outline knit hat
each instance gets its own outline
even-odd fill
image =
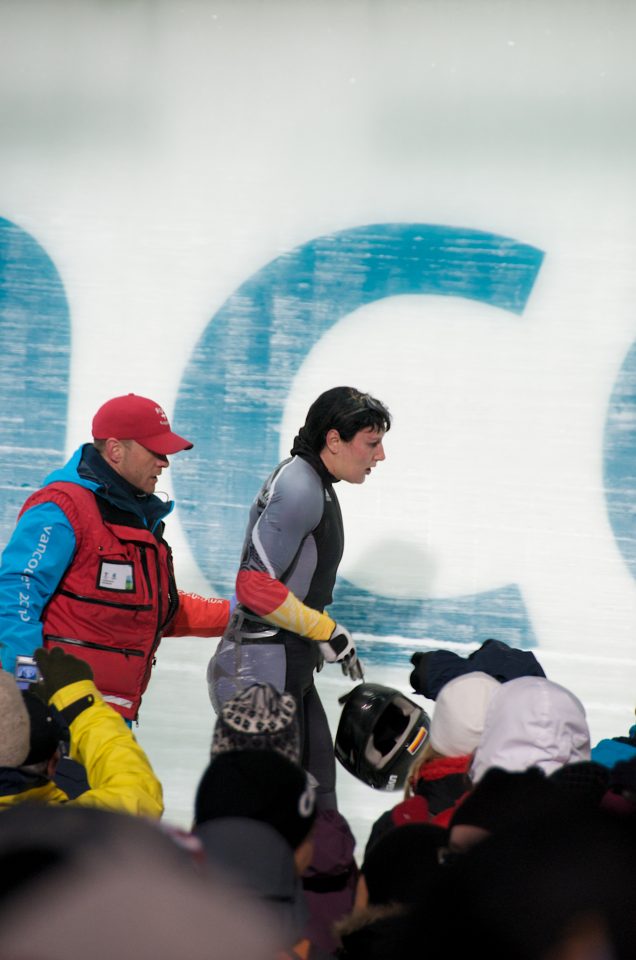
[[[456,677],[443,686],[437,697],[430,730],[430,743],[434,750],[443,755],[452,757],[470,754],[476,749],[482,734],[486,712],[493,694],[500,689],[501,684],[491,676],[482,672],[473,672]]]
[[[609,787],[611,774],[610,768],[591,760],[580,760],[563,765],[552,773],[549,778],[563,793],[578,803],[589,803],[598,807]]]
[[[28,713],[22,698],[21,692],[12,674],[0,669],[0,766],[15,768],[23,764],[29,752],[30,725]]]
[[[359,873],[359,869],[355,856],[356,839],[346,818],[337,809],[319,809],[313,830],[313,856],[310,864],[302,875],[303,894],[309,910],[309,918],[305,933],[315,949],[319,949],[333,956],[339,944],[332,925],[352,911]]]
[[[629,796],[633,799],[636,797],[636,758],[628,760],[622,760],[616,763],[609,772],[609,778],[608,787],[612,792]]]
[[[268,823],[278,831],[295,850],[306,837],[315,819],[315,781],[297,764],[277,751],[270,749],[243,749],[224,752],[213,756],[199,783],[195,800],[195,824],[199,825],[209,820],[225,817],[245,817]]]
[[[427,890],[440,868],[439,850],[447,845],[448,831],[431,823],[412,823],[392,828],[376,842],[365,856],[361,870],[364,875],[371,904],[387,904],[393,902],[404,904],[424,903]]]
[[[133,440],[155,453],[162,455],[171,455],[190,448],[194,445],[172,431],[167,417],[161,406],[151,399],[130,393],[109,400],[100,407],[93,418],[92,433],[94,439],[106,439],[114,437],[120,440]]]
[[[280,693],[269,683],[255,683],[225,702],[217,718],[213,735],[211,753],[215,755],[229,750],[248,749],[273,749],[295,762],[300,761],[300,738],[296,702],[290,693]]]

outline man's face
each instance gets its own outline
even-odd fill
[[[385,459],[383,444],[384,431],[379,431],[369,427],[357,432],[351,440],[347,442],[340,440],[335,476],[339,479],[350,483],[359,484],[363,483],[377,463]]]
[[[145,493],[150,494],[154,493],[157,482],[164,468],[169,467],[169,461],[167,456],[155,453],[147,449],[135,441],[122,441],[122,456],[119,463],[115,468],[119,474],[131,484]]]

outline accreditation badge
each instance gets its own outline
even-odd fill
[[[119,592],[133,592],[135,588],[134,577],[134,569],[132,563],[120,561],[103,561],[100,565],[98,579],[98,586],[103,589]]]

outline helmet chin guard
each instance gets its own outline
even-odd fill
[[[343,706],[335,740],[335,755],[342,765],[355,777],[375,789],[391,791],[402,788],[413,759],[427,740],[430,727],[430,719],[424,710],[396,689],[373,683],[362,683],[338,700]]]

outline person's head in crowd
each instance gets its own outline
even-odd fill
[[[353,906],[359,873],[359,869],[355,854],[356,839],[349,823],[339,810],[323,809],[318,811],[313,830],[314,850],[311,863],[302,875],[302,885],[309,916],[306,933],[313,945],[327,953],[332,953],[338,948],[338,940],[334,930],[334,924],[350,912]]]
[[[0,767],[6,767],[13,768],[21,766],[25,761],[28,755],[30,747],[30,720],[21,692],[12,673],[0,669]]]
[[[355,839],[347,821],[338,810],[319,810],[312,828],[313,856],[302,877],[302,886],[309,915],[304,929],[312,943],[328,952],[336,948],[336,943],[332,930],[333,922],[349,912],[352,905],[358,870],[355,854]],[[214,727],[211,752],[213,756],[232,750],[275,750],[296,763],[300,763],[300,736],[295,697],[286,692],[280,692],[268,682],[256,682],[226,701],[220,708]],[[243,821],[235,820],[235,827],[228,829],[227,819],[219,819],[200,828],[208,854],[216,861],[223,860],[240,873],[244,866],[252,888],[263,892],[271,882],[269,876],[256,876],[250,844],[255,842],[252,825],[248,841]],[[268,856],[278,856],[281,863],[279,877],[283,875],[282,862],[284,854],[272,850]],[[262,830],[260,842],[275,846]],[[241,846],[245,846],[245,858],[240,853]]]
[[[416,904],[424,902],[429,887],[438,875],[441,861],[441,853],[448,843],[448,831],[441,827],[428,823],[413,823],[394,827],[381,836],[365,854],[357,889],[355,909],[365,909],[368,905],[377,906],[393,904]]]
[[[636,912],[633,908],[633,893],[636,886],[636,820],[632,817],[611,816],[586,804],[568,803],[561,813],[551,808],[548,816],[540,804],[505,826],[499,826],[481,841],[446,864],[428,898],[427,909],[436,922],[427,934],[427,956],[468,957],[480,943],[491,960],[632,960],[636,938]]]
[[[154,823],[142,818],[90,807],[20,804],[4,811],[0,817],[0,940],[2,957],[35,960],[135,960],[147,956],[157,960],[171,960],[182,956],[192,960],[271,960],[279,946],[278,933],[260,904],[238,901],[223,874],[199,866]]]
[[[274,749],[296,763],[300,761],[300,733],[295,699],[290,693],[278,691],[268,682],[256,682],[225,702],[218,715],[214,727],[211,751],[212,755],[238,749]]]
[[[539,769],[534,767],[524,771],[513,772],[494,767],[486,772],[483,777],[464,798],[453,813],[449,828],[449,850],[451,854],[463,853],[492,833],[509,828],[534,816],[560,815],[567,807],[569,796],[559,790],[558,786]]]
[[[610,785],[611,773],[610,768],[592,760],[580,760],[568,763],[558,768],[549,775],[549,780],[558,788],[559,792],[565,799],[577,804],[584,804],[596,808],[601,805]]]
[[[442,868],[440,856],[447,843],[447,830],[428,823],[413,823],[395,827],[384,834],[366,851],[358,883],[355,902],[352,911],[335,926],[342,945],[339,955],[344,960],[373,960],[390,957],[415,956],[422,948],[421,913],[426,906],[430,888],[435,884],[438,873]]]
[[[473,754],[481,738],[487,710],[492,698],[502,685],[488,674],[477,671],[456,677],[443,686],[436,699],[428,741],[411,767],[405,786],[405,796],[410,796],[423,766],[433,759],[445,757],[461,757]]]
[[[608,771],[608,788],[602,799],[602,807],[615,813],[629,815],[636,814],[636,758],[619,761]]]
[[[242,816],[233,817],[228,815],[206,821],[194,829],[194,837],[200,845],[199,857],[212,869],[221,871],[235,891],[237,898],[249,902],[256,901],[264,905],[278,928],[281,947],[290,946],[300,940],[305,932],[308,920],[308,911],[296,862],[296,852],[277,829],[265,821]]]
[[[194,823],[197,833],[205,822],[226,817],[253,819],[267,823],[281,835],[295,853],[298,872],[302,873],[311,860],[312,848],[312,828],[316,815],[315,781],[299,765],[275,750],[239,749],[213,755],[199,782],[195,799]]]
[[[61,755],[60,745],[69,733],[54,708],[47,707],[41,699],[29,690],[20,691],[13,675],[0,669],[0,767],[17,768],[23,769],[34,775],[49,779],[53,776],[58,761]]]
[[[476,749],[470,773],[473,783],[477,783],[491,766],[507,770],[520,771],[537,765],[547,776],[566,764],[590,759],[590,734],[583,705],[570,690],[548,679],[534,676],[515,679],[501,685],[489,705],[480,742]]]
[[[281,945],[291,946],[301,937],[308,921],[308,913],[300,878],[313,857],[313,828],[316,816],[315,799],[315,781],[297,764],[281,753],[271,749],[239,749],[214,754],[201,779],[196,793],[194,831],[210,864],[224,870],[240,892],[266,904],[280,929]]]

